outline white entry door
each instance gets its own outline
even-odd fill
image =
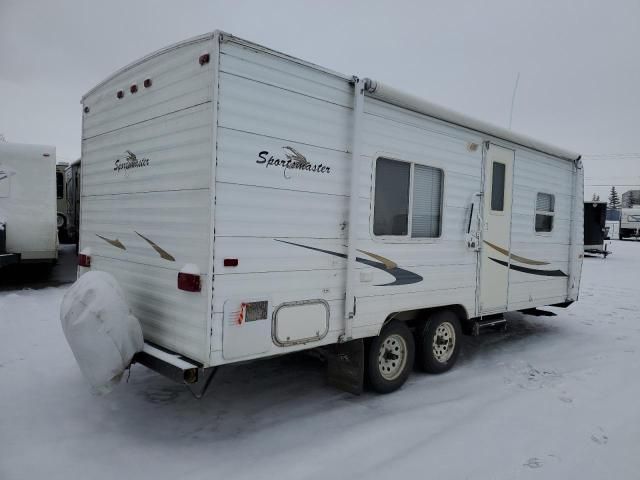
[[[479,309],[481,314],[487,314],[506,311],[507,305],[509,268],[513,173],[514,159],[514,151],[494,144],[488,144],[485,154],[484,177],[483,214],[481,254]]]

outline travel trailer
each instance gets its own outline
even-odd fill
[[[79,273],[106,272],[116,279],[143,331],[144,347],[132,359],[200,390],[208,384],[215,367],[321,347],[327,352],[331,382],[351,391],[360,392],[365,377],[376,392],[391,392],[403,384],[415,364],[424,371],[440,374],[453,366],[460,350],[461,336],[502,322],[505,311],[537,312],[536,308],[549,305],[565,307],[578,299],[583,252],[583,171],[579,155],[454,112],[370,79],[346,76],[218,31],[179,43],[142,58],[109,77],[83,96],[82,169]]]
[[[592,202],[584,202],[584,249],[585,253],[602,255],[606,259],[607,255],[611,253],[607,248],[605,241],[607,237],[608,227],[606,226],[607,202],[590,201]]]
[[[65,232],[67,240],[71,243],[78,243],[79,231],[80,207],[80,174],[81,162],[79,158],[66,168],[65,173],[66,199],[66,204],[65,208],[66,216],[66,230]]]
[[[19,262],[53,262],[57,259],[58,243],[56,220],[56,158],[55,147],[50,146],[9,143],[0,143],[0,267]]]
[[[622,208],[620,218],[618,236],[620,240],[631,237],[638,238],[640,235],[640,205],[639,207],[629,208]]]

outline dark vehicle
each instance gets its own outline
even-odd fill
[[[607,202],[584,202],[584,252],[586,253],[603,255],[605,259],[610,252],[607,248],[605,241],[608,232],[605,226],[607,213]]]

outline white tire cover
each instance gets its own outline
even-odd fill
[[[132,314],[121,289],[114,277],[104,272],[90,271],[81,276],[64,296],[61,307],[61,322],[64,333],[82,373],[98,393],[108,393],[120,380],[123,373],[130,364],[135,353],[143,349],[143,335],[139,321]]]

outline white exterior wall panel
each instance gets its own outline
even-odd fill
[[[213,195],[212,191],[214,112],[212,103],[215,55],[208,64],[200,65],[199,56],[206,52],[213,54],[213,41],[208,37],[169,49],[127,68],[93,90],[82,101],[88,110],[83,119],[81,228],[80,250],[91,253],[92,269],[111,272],[121,285],[134,314],[141,322],[145,339],[205,364],[209,361],[211,290],[211,243],[213,219]],[[194,264],[201,273],[202,292],[182,292],[177,287],[178,272],[187,264]],[[130,94],[129,85],[136,83],[139,92]],[[142,85],[147,77],[153,82],[148,89]],[[115,97],[118,90],[124,90],[124,98]],[[117,168],[124,164],[131,168]]]
[[[573,166],[571,162],[551,158],[546,155],[517,149],[515,154],[510,251],[514,254],[544,264],[530,265],[512,260],[512,264],[530,268],[538,272],[550,270],[562,272],[565,276],[547,276],[531,273],[525,273],[512,269],[509,273],[508,308],[512,310],[562,302],[567,299],[571,234],[572,205],[575,199],[572,189],[574,179]],[[535,232],[536,201],[538,192],[554,195],[553,226],[551,232]]]

